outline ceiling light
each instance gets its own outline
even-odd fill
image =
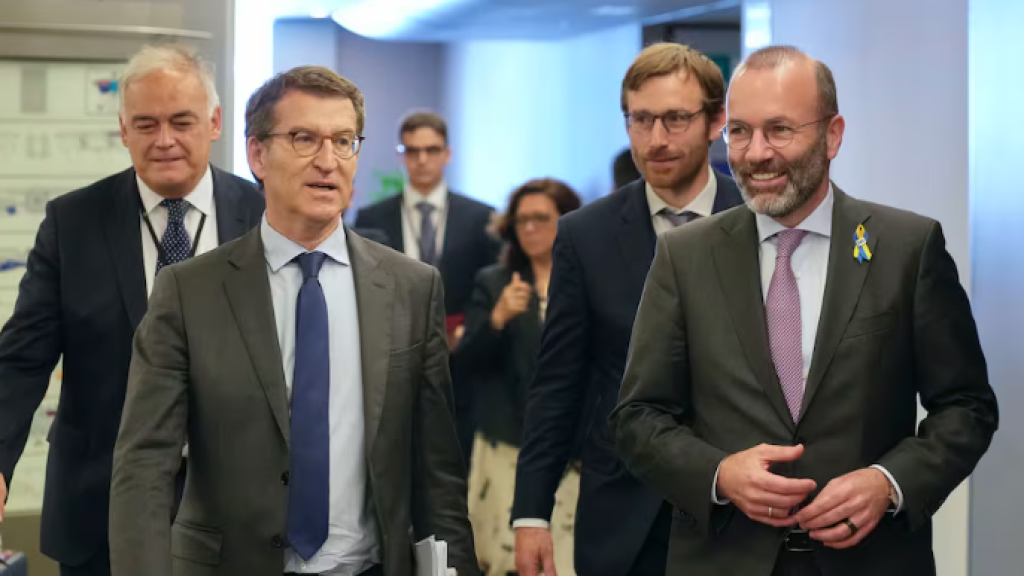
[[[597,7],[591,10],[592,14],[597,16],[612,17],[623,17],[632,15],[636,12],[633,6],[624,6],[606,5],[604,6]]]

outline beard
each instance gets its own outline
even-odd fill
[[[761,163],[734,162],[730,159],[729,163],[746,204],[753,212],[774,218],[783,218],[802,208],[815,193],[825,178],[829,164],[827,156],[827,139],[825,133],[821,133],[811,148],[801,156],[790,161],[777,157]],[[778,173],[787,175],[785,186],[772,188],[758,187],[752,185],[752,175],[756,173]]]
[[[665,149],[648,150],[646,155],[641,156],[642,173],[645,181],[655,188],[670,190],[687,190],[706,168],[704,164],[708,154],[707,145],[702,150],[699,146],[675,152]],[[653,160],[661,160],[675,157],[675,161],[669,169],[655,170],[650,167],[649,162]]]

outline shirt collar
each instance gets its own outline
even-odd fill
[[[191,207],[208,216],[212,214],[213,200],[213,182],[211,170],[208,165],[205,173],[192,191],[184,197]],[[165,199],[147,186],[136,171],[136,178],[140,197],[146,214],[150,214],[161,204],[159,203]]]
[[[436,186],[425,196],[414,189],[407,183],[403,186],[403,203],[407,209],[412,210],[421,202],[425,201],[432,205],[439,211],[444,208],[445,202],[447,197],[448,189],[446,182],[443,180]]]
[[[261,222],[260,232],[264,247],[265,258],[273,273],[277,273],[282,268],[301,254],[308,252],[306,248],[286,237],[270,226],[265,214]],[[338,263],[348,266],[350,262],[344,224],[340,223],[338,227],[316,250],[325,254],[331,259]]]
[[[708,181],[703,189],[686,207],[678,211],[670,206],[659,196],[655,192],[649,183],[645,183],[645,190],[650,213],[653,216],[665,209],[678,213],[691,212],[703,217],[712,215],[717,188],[717,178],[709,165],[708,169],[709,173]]]
[[[826,197],[816,209],[802,222],[796,228],[828,238],[831,238],[832,217],[834,202],[833,186],[830,181]],[[761,214],[755,214],[757,228],[760,242],[764,241],[787,228],[772,218]]]

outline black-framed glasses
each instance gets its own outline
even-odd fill
[[[722,130],[723,138],[729,148],[737,150],[746,150],[750,145],[756,131],[760,130],[768,146],[777,149],[784,148],[792,142],[796,135],[808,127],[830,119],[834,116],[830,115],[813,121],[794,126],[781,121],[767,123],[759,128],[755,128],[744,122],[729,122]]]
[[[323,135],[309,131],[292,131],[284,133],[267,133],[266,137],[290,137],[292,147],[299,156],[310,157],[319,153],[322,148],[324,141],[331,141],[334,154],[341,159],[351,158],[358,154],[365,137],[361,135],[345,133],[330,135]]]
[[[435,145],[424,147],[418,147],[399,145],[396,148],[397,152],[407,157],[417,158],[424,153],[429,157],[435,157],[439,156],[445,151],[445,146]]]
[[[695,112],[689,112],[681,110],[671,110],[661,114],[654,114],[647,112],[624,113],[627,129],[640,134],[649,134],[653,129],[656,123],[660,120],[666,131],[671,134],[685,133],[689,128],[694,118],[707,110],[702,109]]]

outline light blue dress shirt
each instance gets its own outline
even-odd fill
[[[365,443],[359,321],[354,279],[344,227],[340,227],[316,249],[328,255],[318,276],[326,298],[329,318],[330,382],[329,420],[330,440],[330,506],[328,536],[320,551],[306,563],[290,548],[285,551],[285,572],[355,576],[381,561],[376,522],[369,491]],[[289,398],[294,374],[296,305],[303,274],[295,258],[308,250],[274,230],[264,215],[260,231],[264,247],[278,339]]]

